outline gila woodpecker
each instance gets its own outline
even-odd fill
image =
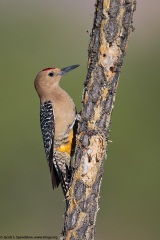
[[[65,196],[68,190],[71,172],[71,157],[73,153],[73,147],[75,139],[76,115],[76,108],[74,103],[72,99],[59,85],[60,80],[63,75],[74,69],[80,65],[73,65],[62,69],[54,68],[46,68],[39,72],[35,79],[34,85],[40,99],[40,122],[43,140],[46,156],[50,170],[52,182],[53,189],[57,187],[60,182]]]

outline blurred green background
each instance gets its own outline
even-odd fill
[[[39,123],[39,99],[34,89],[33,82],[36,75],[40,70],[46,67],[63,67],[79,63],[80,67],[68,75],[62,80],[61,84],[72,96],[79,111],[81,107],[81,95],[87,69],[87,51],[90,38],[86,31],[91,31],[94,12],[94,1],[88,0],[66,0],[0,0],[0,96],[1,100],[0,139],[0,235],[29,235],[34,236],[41,235],[59,236],[63,225],[63,215],[64,205],[63,196],[60,189],[52,191],[49,171],[44,152]],[[101,191],[100,208],[98,215],[95,239],[108,240],[160,240],[160,234],[160,138],[160,113],[159,109],[160,93],[160,79],[159,74],[160,70],[160,50],[159,46],[160,38],[159,27],[160,17],[159,13],[160,1],[143,0],[138,3],[136,12],[134,16],[134,25],[136,29],[130,38],[119,84],[112,120],[110,139],[114,142],[109,144],[108,157],[106,162]]]

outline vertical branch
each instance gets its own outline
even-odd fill
[[[95,228],[97,213],[99,209],[99,198],[100,188],[103,172],[104,161],[106,158],[106,154],[109,135],[109,131],[111,120],[111,116],[117,88],[118,81],[122,64],[126,49],[128,38],[133,28],[132,25],[133,12],[135,11],[136,1],[132,0],[97,0],[93,26],[91,38],[88,53],[88,73],[84,85],[83,102],[81,116],[78,129],[75,156],[75,161],[73,178],[66,202],[67,202],[63,235],[64,239],[94,239]]]

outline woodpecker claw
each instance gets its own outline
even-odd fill
[[[81,120],[81,112],[76,115],[76,120],[79,121]]]

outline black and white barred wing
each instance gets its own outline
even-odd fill
[[[49,163],[49,160],[52,153],[53,156],[53,152],[54,130],[54,119],[53,110],[51,102],[46,102],[43,104],[41,104],[40,111],[40,121],[42,134],[44,146],[45,151],[47,160]]]
[[[53,104],[49,101],[42,104],[41,103],[40,110],[40,122],[43,140],[44,146],[45,151],[47,160],[49,165],[50,171],[51,172],[52,184],[53,188],[58,187],[58,186],[60,182],[57,172],[53,163],[53,157],[54,137],[55,132],[54,123],[54,114],[52,105]]]

